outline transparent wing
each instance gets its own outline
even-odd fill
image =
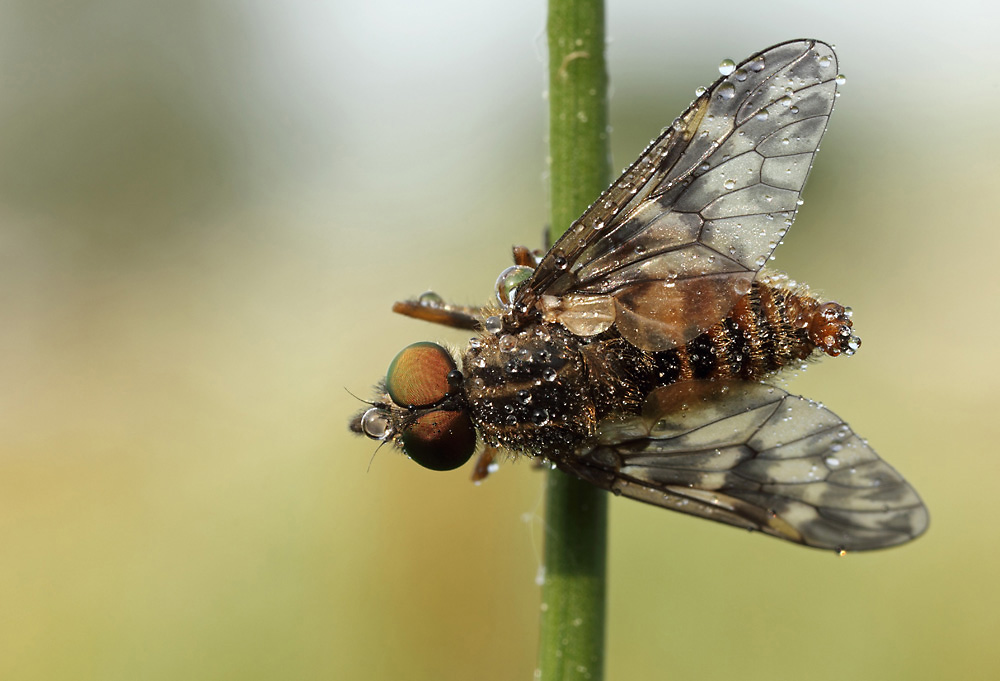
[[[543,258],[531,279],[517,292],[521,310],[537,306],[548,320],[561,322],[577,335],[595,335],[615,325],[626,339],[644,350],[663,350],[685,343],[724,318],[749,285],[792,223],[806,178],[831,113],[836,94],[837,60],[830,46],[812,39],[779,44],[749,58],[703,93],[583,215]]]
[[[818,548],[855,551],[887,547],[909,541],[927,530],[929,514],[914,489],[833,413],[818,404],[765,384],[730,381],[692,381],[660,388],[650,394],[641,416],[603,424],[597,437],[574,454],[556,462],[559,467],[616,494]]]

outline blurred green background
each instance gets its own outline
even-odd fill
[[[467,482],[468,471],[434,474],[347,432],[346,421],[389,361],[407,343],[430,338],[462,346],[467,336],[389,314],[392,301],[432,288],[458,303],[485,303],[514,242],[537,246],[546,216],[543,3],[533,2],[164,2],[16,0],[0,3],[0,676],[20,680],[295,679],[530,679],[536,655],[542,477],[523,464],[507,467],[479,488]],[[864,347],[856,357],[819,363],[788,385],[840,413],[915,485],[932,511],[930,533],[902,549],[839,558],[622,500],[611,502],[608,679],[988,679],[1000,676],[999,524],[991,511],[1000,477],[997,344],[998,150],[994,4],[963,0],[924,14],[911,3],[665,3],[621,0],[609,6],[615,164],[621,168],[717,74],[716,64],[792,37],[819,37],[836,44],[848,80],[805,195],[806,203],[775,265],[853,308]]]

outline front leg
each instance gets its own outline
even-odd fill
[[[475,307],[456,305],[444,302],[440,296],[432,292],[426,292],[414,300],[394,302],[393,311],[400,314],[422,320],[455,328],[476,331],[483,330],[483,318],[481,309]]]
[[[429,291],[420,295],[417,299],[397,302],[393,305],[393,311],[406,316],[455,328],[477,331],[484,329],[484,316],[481,308],[446,303],[438,294]],[[532,251],[524,246],[513,246],[513,261],[517,265],[535,268],[545,254],[539,250]]]
[[[486,444],[484,449],[478,457],[472,473],[471,480],[477,485],[487,478],[490,474],[496,470],[497,466],[496,460],[499,455],[500,449]]]

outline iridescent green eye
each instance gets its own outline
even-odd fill
[[[386,388],[393,402],[400,406],[427,406],[442,400],[450,390],[448,375],[457,368],[450,354],[442,346],[429,342],[420,342],[408,346],[398,353],[389,366],[386,376]]]
[[[460,467],[471,457],[476,445],[476,433],[470,418],[466,412],[438,410],[422,415],[401,434],[401,441],[404,452],[416,462],[428,469],[442,471],[450,470]]]

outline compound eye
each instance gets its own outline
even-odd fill
[[[464,412],[439,410],[422,415],[400,435],[403,451],[412,459],[425,468],[441,471],[451,470],[459,467],[466,463],[473,453],[476,443],[475,429],[468,414]]]
[[[386,388],[391,399],[398,405],[404,407],[414,406],[418,407],[432,405],[443,399],[451,388],[448,377],[457,367],[451,355],[440,345],[429,342],[419,342],[408,346],[398,353],[389,366],[386,376]]]

